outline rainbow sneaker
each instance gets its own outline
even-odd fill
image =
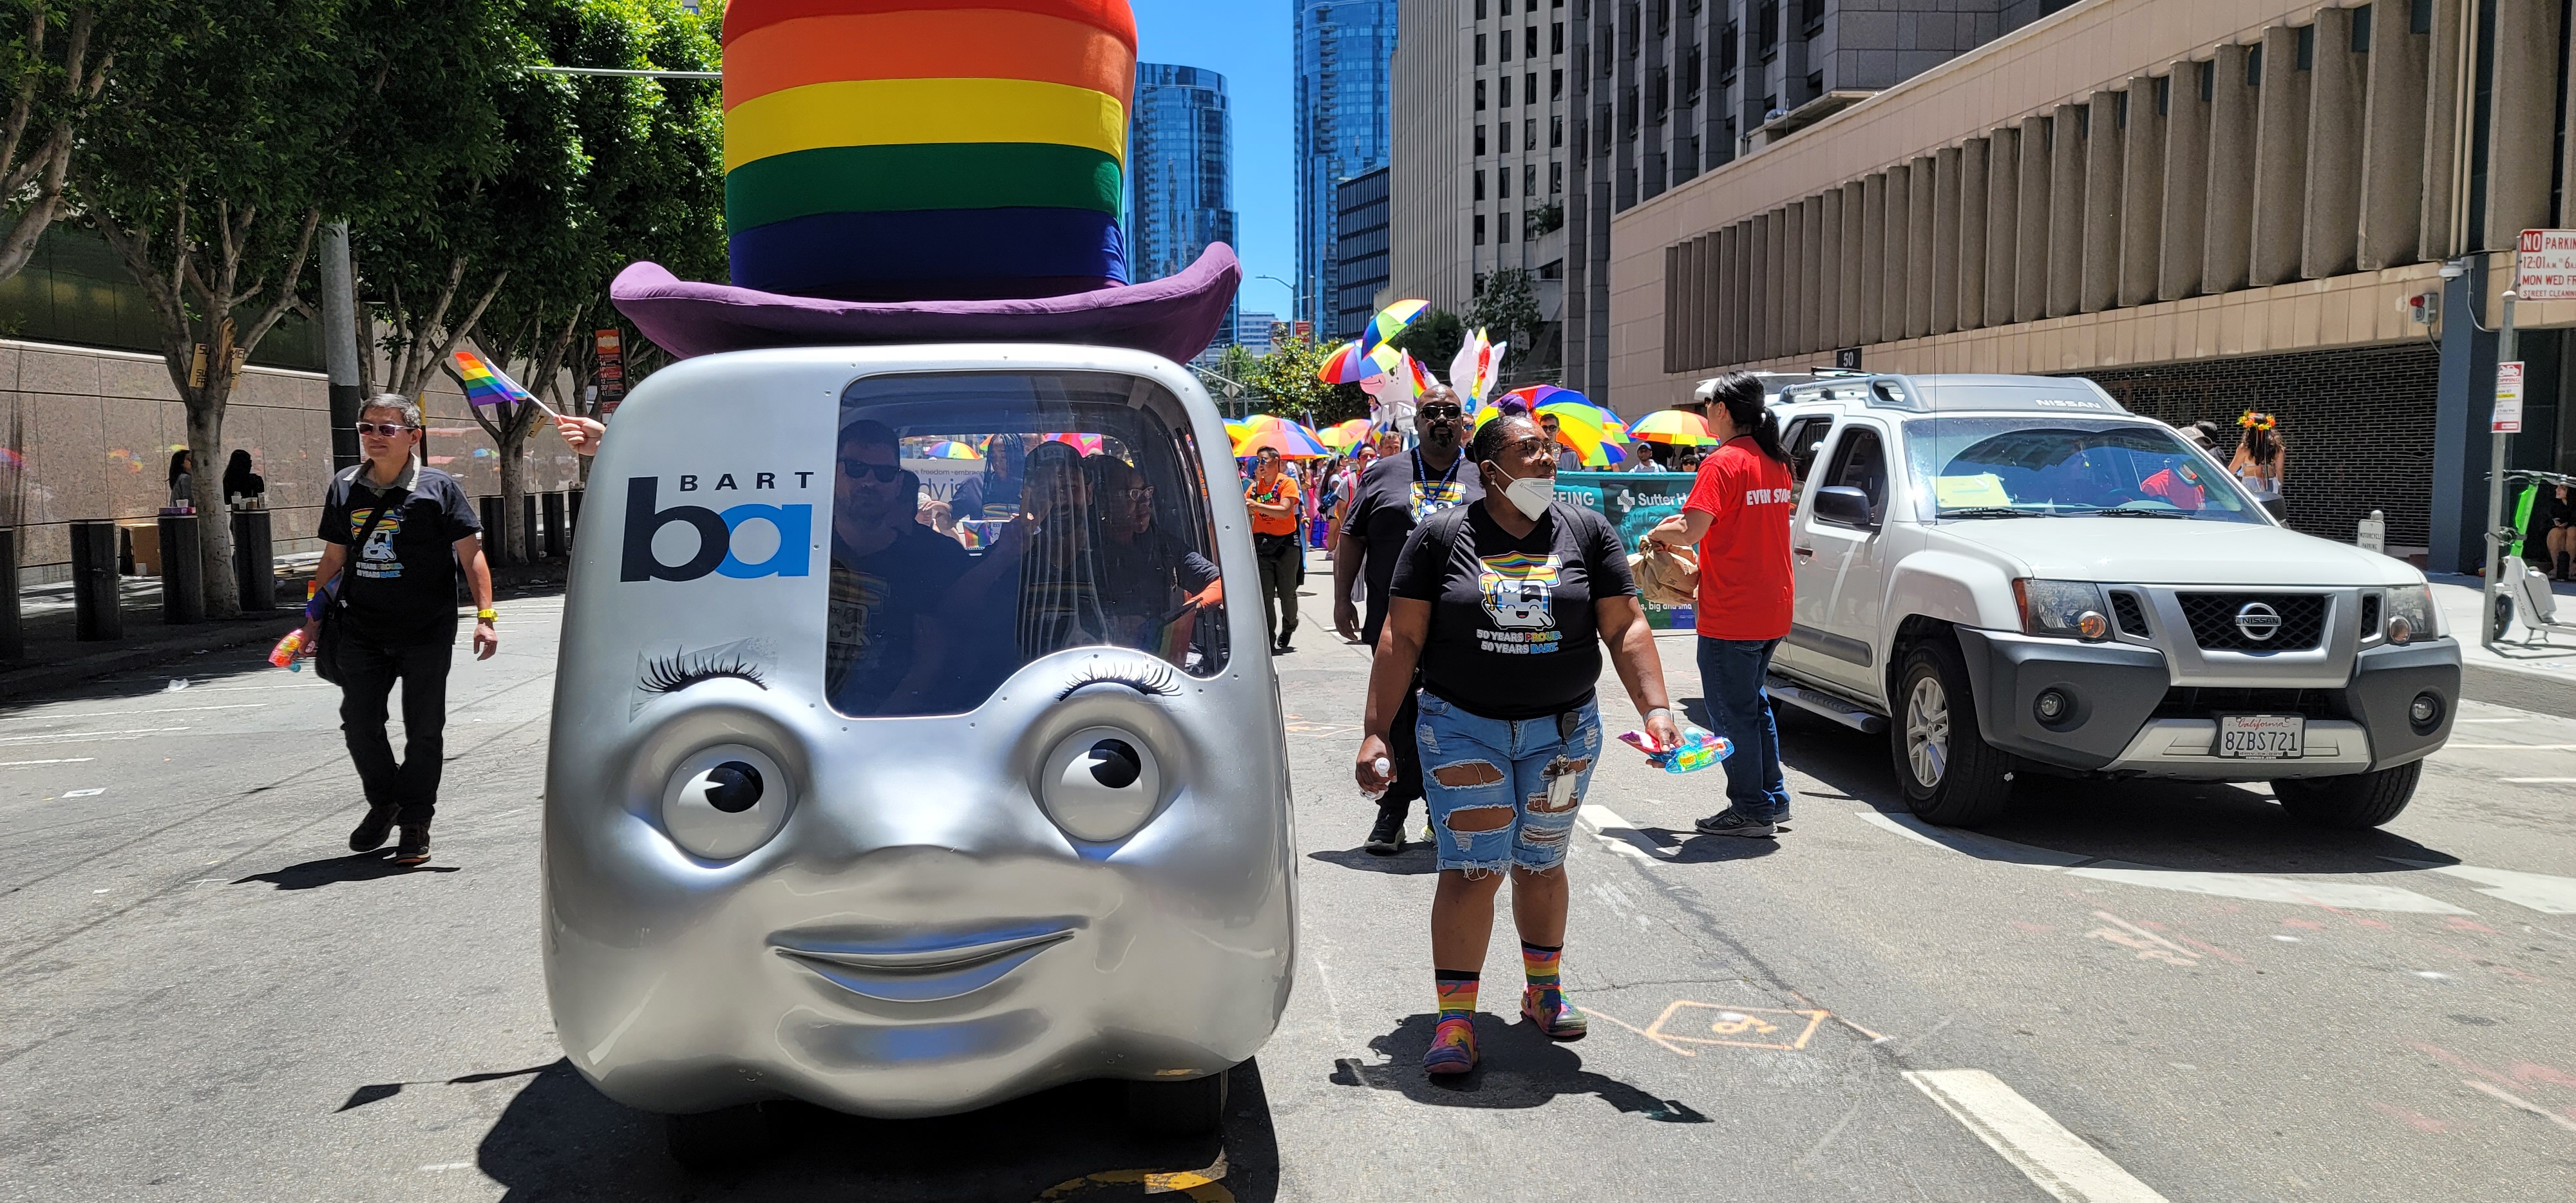
[[[1588,1032],[1587,1022],[1581,1011],[1566,1001],[1560,988],[1553,986],[1525,987],[1521,1007],[1522,1014],[1550,1039],[1568,1042],[1582,1039]]]
[[[1431,1045],[1424,1058],[1424,1070],[1432,1076],[1466,1074],[1475,1067],[1477,1057],[1471,1018],[1461,1015],[1441,1019],[1435,1028]]]

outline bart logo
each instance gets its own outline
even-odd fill
[[[812,505],[741,504],[719,511],[689,504],[659,509],[657,477],[630,477],[620,579],[629,582],[652,580],[689,581],[714,573],[738,579],[809,575]],[[663,564],[653,549],[656,534],[675,522],[695,528],[699,541],[697,551],[681,565]],[[768,524],[777,536],[776,549],[761,563],[744,562],[733,553],[734,538],[744,525],[756,522]]]

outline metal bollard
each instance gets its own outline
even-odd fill
[[[120,640],[123,634],[118,556],[118,529],[115,522],[100,520],[69,522],[69,533],[75,604],[75,636],[80,641]]]
[[[162,612],[165,624],[187,624],[205,621],[205,605],[199,542],[201,536],[197,514],[159,516],[157,523],[161,547]]]
[[[566,495],[561,492],[549,492],[541,496],[542,522],[544,533],[543,550],[547,558],[563,558],[568,554],[569,540],[566,524]]]
[[[276,587],[271,515],[266,510],[232,512],[231,519],[237,585],[241,608],[248,613],[276,609]]]
[[[577,534],[585,488],[576,488],[568,491],[566,533],[567,555],[572,538]]]
[[[542,557],[545,548],[540,533],[539,506],[537,496],[532,493],[522,493],[521,521],[515,531],[515,558],[518,562],[533,563]]]
[[[16,530],[0,526],[0,662],[23,658],[25,654],[21,607],[18,592],[18,555],[16,545]]]
[[[490,563],[496,566],[508,562],[507,531],[503,516],[502,499],[496,495],[478,499],[479,516],[483,529],[483,541],[485,554]]]

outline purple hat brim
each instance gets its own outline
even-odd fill
[[[733,351],[785,347],[950,342],[1060,342],[1133,348],[1182,363],[1205,350],[1217,335],[1239,285],[1242,270],[1229,245],[1215,242],[1182,273],[1140,284],[1028,299],[856,302],[776,294],[735,286],[681,281],[656,263],[634,262],[611,283],[612,300],[646,337],[679,358]]]

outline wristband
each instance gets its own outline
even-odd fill
[[[485,608],[477,611],[476,617],[483,622],[494,622],[497,618],[497,611],[490,608]]]
[[[1650,721],[1653,715],[1657,713],[1662,713],[1668,716],[1672,714],[1671,708],[1658,706],[1647,709],[1640,719]]]

